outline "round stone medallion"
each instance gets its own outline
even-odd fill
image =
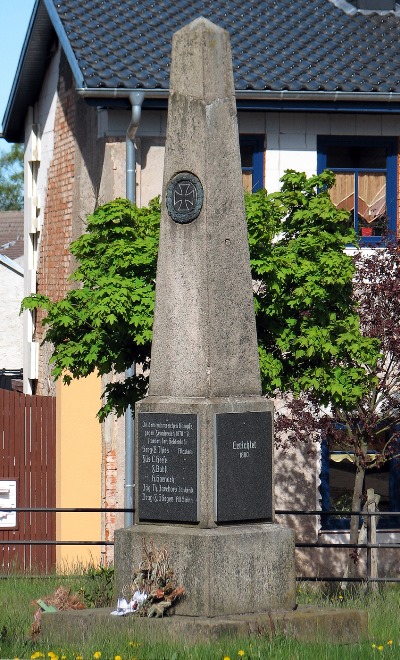
[[[172,177],[167,186],[166,193],[166,205],[169,216],[176,222],[180,224],[186,224],[190,223],[197,218],[201,210],[203,202],[203,189],[200,180],[194,174],[187,172],[181,172]]]

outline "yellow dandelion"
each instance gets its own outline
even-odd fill
[[[44,658],[45,657],[44,654],[38,651],[37,651],[31,655],[31,660],[36,660],[40,658]]]
[[[61,660],[67,660],[67,656],[63,655],[62,657],[61,655]]]
[[[338,600],[343,600],[343,596],[341,593],[338,598],[340,599]]]
[[[389,646],[392,646],[393,642],[392,640],[388,640],[387,643]]]
[[[245,655],[245,651],[242,649],[241,648],[238,652],[238,656],[243,657]]]
[[[224,656],[223,660],[230,660],[230,657],[228,656]]]
[[[376,648],[380,651],[383,651],[383,647],[384,649],[383,645],[380,645]]]
[[[76,660],[83,660],[83,656],[79,655],[77,657],[76,655]]]
[[[93,655],[93,657],[95,660],[99,660],[101,657],[101,653],[100,651],[96,651]]]
[[[372,648],[376,648],[376,644],[374,642],[372,645]]]
[[[121,656],[120,655],[116,655],[114,658],[114,660],[122,660]]]

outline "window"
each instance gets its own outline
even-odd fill
[[[259,136],[240,136],[240,149],[242,169],[242,177],[244,190],[248,192],[255,192],[264,187],[264,138]]]
[[[353,488],[355,473],[353,464],[349,457],[351,453],[347,454],[340,451],[329,451],[327,443],[323,441],[322,446],[321,486],[321,497],[322,511],[337,510],[338,512],[351,510]],[[380,469],[374,468],[367,470],[364,483],[364,493],[371,487],[381,498],[378,507],[380,511],[400,511],[400,460],[395,458],[385,463]],[[338,515],[321,515],[322,528],[326,530],[338,530],[349,529],[351,517],[338,513]],[[378,529],[400,529],[400,516],[385,516],[378,519]]]
[[[348,210],[355,229],[362,245],[371,245],[378,244],[384,235],[396,233],[396,195],[397,165],[396,138],[377,138],[373,137],[363,138],[319,137],[318,142],[318,172],[329,169],[336,173],[336,182],[331,191],[331,199],[338,208]]]

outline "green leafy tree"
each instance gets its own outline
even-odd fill
[[[354,230],[350,227],[347,212],[336,209],[329,196],[329,190],[335,180],[331,171],[309,178],[303,173],[288,170],[282,179],[282,191],[268,195],[264,190],[247,197],[246,209],[253,279],[258,283],[255,295],[256,313],[263,391],[271,396],[277,391],[290,392],[297,396],[301,393],[310,393],[319,405],[340,405],[347,409],[352,407],[369,388],[369,369],[374,366],[378,357],[377,342],[361,332],[357,304],[353,296],[352,280],[355,270],[352,260],[344,251],[345,246],[356,241]]]
[[[154,301],[154,287],[158,246],[160,207],[158,200],[152,201],[148,208],[138,208],[127,200],[118,199],[98,208],[87,220],[86,233],[71,245],[71,251],[79,265],[70,279],[79,286],[70,290],[62,300],[53,303],[47,296],[36,294],[23,299],[23,308],[30,309],[43,308],[47,313],[43,322],[47,329],[45,339],[53,344],[54,350],[51,360],[53,367],[52,375],[56,378],[62,377],[66,384],[73,378],[85,377],[96,370],[101,376],[112,371],[122,374],[134,362],[142,363],[145,374],[150,362],[150,355]],[[146,375],[138,374],[122,382],[114,382],[107,384],[105,402],[99,413],[100,420],[104,419],[112,410],[121,415],[129,403],[145,395],[147,383]]]
[[[377,344],[377,359],[364,364],[365,384],[364,391],[354,404],[346,405],[338,400],[323,412],[312,392],[286,402],[287,410],[277,415],[277,438],[297,444],[301,439],[305,441],[317,433],[319,438],[323,437],[331,449],[338,450],[347,455],[347,460],[352,464],[354,476],[353,490],[345,510],[360,511],[365,500],[365,479],[369,470],[382,468],[387,461],[400,456],[400,330],[399,326],[400,308],[400,255],[398,242],[394,241],[372,254],[357,252],[354,258],[355,271],[353,279],[353,291],[360,319],[362,332]],[[350,543],[358,543],[359,515],[350,517]],[[355,548],[349,555],[348,574],[354,577],[359,553]],[[332,501],[331,508],[340,510],[342,504]]]
[[[364,365],[375,360],[374,342],[362,335],[352,295],[351,282],[354,270],[351,260],[343,252],[344,246],[355,238],[348,224],[346,213],[337,210],[330,201],[327,190],[333,183],[333,175],[328,173],[308,179],[304,174],[289,171],[285,174],[281,192],[269,195],[264,191],[245,197],[253,278],[256,283],[255,302],[263,389],[268,395],[278,391],[311,392],[321,404],[344,402],[351,406],[366,388]],[[32,295],[23,301],[24,308],[43,308],[48,312],[44,322],[47,328],[46,340],[53,343],[53,375],[66,381],[88,375],[96,369],[102,375],[114,371],[121,374],[135,361],[144,365],[143,374],[107,386],[107,399],[99,414],[101,420],[112,410],[121,414],[129,404],[143,396],[146,390],[150,354],[160,210],[159,201],[153,201],[148,208],[139,209],[128,201],[120,199],[100,207],[87,219],[87,232],[70,246],[79,264],[71,279],[80,287],[70,290],[64,299],[54,303],[43,295]]]
[[[9,151],[0,153],[0,211],[6,211],[19,210],[23,208],[24,195],[23,191],[24,183],[23,160],[24,156],[23,146],[19,144],[13,144]]]

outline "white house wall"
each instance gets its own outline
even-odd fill
[[[60,50],[53,57],[47,70],[40,96],[34,108],[30,109],[25,122],[25,198],[24,221],[24,297],[36,292],[36,277],[40,240],[40,232],[43,225],[44,209],[48,177],[48,170],[53,156],[54,140],[54,126],[57,96],[58,73],[60,57]],[[36,376],[38,365],[38,347],[32,340],[34,329],[34,317],[30,311],[24,311],[23,365],[24,375],[24,392],[30,394],[32,390],[31,380]],[[36,134],[36,145],[34,154],[31,143],[34,137],[33,132],[34,126]]]
[[[397,136],[400,132],[400,115],[391,116],[354,114],[344,114],[340,115],[312,113],[266,113],[265,118],[266,150],[265,161],[265,186],[270,193],[280,189],[280,180],[286,169],[291,169],[305,172],[309,177],[317,172],[317,137],[322,135],[353,136]],[[249,119],[246,124],[249,128]]]
[[[1,303],[0,326],[0,369],[21,369],[23,362],[23,327],[22,318],[19,314],[21,302],[23,297],[23,275],[0,262],[0,299]],[[15,260],[17,264],[22,261],[22,257]]]
[[[315,174],[317,169],[317,139],[318,135],[389,136],[396,136],[400,134],[400,115],[328,114],[321,113],[257,112],[238,112],[239,133],[243,135],[263,135],[265,140],[265,187],[270,193],[280,189],[280,179],[287,169],[303,171],[309,176]],[[137,163],[138,203],[143,206],[153,197],[161,193],[162,183],[162,172],[167,116],[166,111],[148,111],[144,110],[137,134]],[[130,119],[130,112],[126,110],[114,110],[108,112],[104,111],[100,125],[101,134],[113,137],[125,135]]]

